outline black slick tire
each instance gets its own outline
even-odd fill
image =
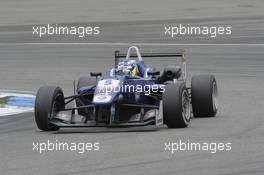
[[[191,84],[191,91],[192,109],[194,117],[213,117],[216,115],[218,108],[218,92],[216,80],[214,76],[212,75],[196,75],[192,77]]]
[[[166,85],[165,90],[163,94],[163,114],[164,122],[168,127],[169,128],[184,128],[188,126],[190,122],[191,109],[189,96],[188,91],[185,85],[185,83],[173,83]]]
[[[50,122],[53,117],[59,110],[64,108],[65,106],[64,100],[64,96],[63,92],[60,87],[52,86],[42,86],[44,87],[40,87],[37,93],[35,103],[35,120],[37,125],[40,130],[45,131],[55,131],[60,129],[56,126],[51,124]]]

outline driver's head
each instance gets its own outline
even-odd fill
[[[138,74],[138,70],[137,68],[136,61],[134,60],[124,60],[120,62],[119,62],[117,66],[117,71],[120,72],[121,72],[126,75],[130,75],[134,76]]]

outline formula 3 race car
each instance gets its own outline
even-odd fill
[[[151,125],[157,127],[161,126],[165,124],[169,128],[183,128],[189,125],[192,113],[194,117],[213,117],[217,114],[218,104],[217,95],[218,97],[216,78],[212,75],[196,75],[192,77],[191,83],[191,87],[186,86],[187,71],[186,70],[186,60],[185,51],[160,53],[140,53],[137,47],[133,46],[128,49],[127,53],[123,53],[119,51],[115,51],[115,67],[107,71],[104,76],[99,72],[91,72],[89,76],[79,78],[76,88],[74,84],[74,95],[65,97],[61,87],[51,86],[44,86],[39,89],[36,96],[35,105],[35,120],[39,129],[45,131],[55,131],[62,127],[121,127],[144,126]],[[162,73],[154,68],[149,67],[144,64],[143,57],[171,57],[180,58],[181,65],[172,65],[165,67]],[[76,105],[68,105],[73,102]]]

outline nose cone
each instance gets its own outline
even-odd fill
[[[120,82],[119,80],[111,79],[104,79],[99,81],[94,94],[93,101],[94,104],[109,104],[114,102],[117,98],[116,98],[119,93],[119,89],[118,86],[120,86]]]
[[[103,93],[98,93],[94,95],[93,99],[93,103],[96,104],[109,104],[113,102],[114,98],[115,97],[111,94]]]

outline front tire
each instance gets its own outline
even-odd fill
[[[37,125],[40,130],[47,131],[54,131],[59,130],[59,127],[52,125],[50,122],[57,112],[65,107],[64,99],[64,95],[63,92],[60,87],[50,86],[42,86],[44,87],[40,87],[37,93],[35,103],[35,120]]]
[[[192,77],[191,84],[191,93],[192,105],[193,113],[194,117],[213,117],[216,115],[218,108],[218,90],[216,80],[214,76],[212,75],[197,75]]]
[[[168,127],[169,128],[184,128],[188,126],[190,122],[191,115],[191,111],[189,95],[188,91],[185,85],[185,83],[171,83],[173,84],[169,84],[165,87],[165,91],[163,94],[163,112],[164,122]]]

